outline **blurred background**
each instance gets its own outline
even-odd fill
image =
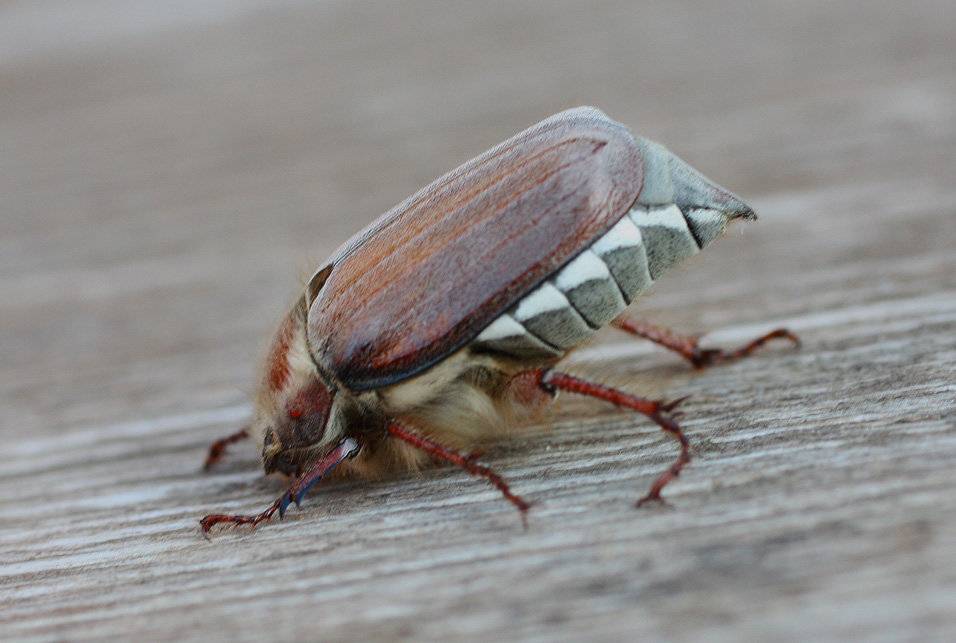
[[[907,2],[819,1],[788,2],[596,1],[393,2],[249,0],[6,1],[0,5],[0,435],[7,446],[4,513],[17,527],[6,536],[8,565],[43,555],[28,544],[57,532],[55,516],[20,523],[16,477],[47,466],[44,486],[76,490],[88,476],[74,471],[97,455],[102,494],[120,466],[191,476],[204,442],[243,417],[255,365],[273,325],[312,269],[353,232],[441,173],[552,113],[584,103],[597,106],[641,135],[657,140],[756,206],[763,218],[668,280],[643,306],[652,318],[691,331],[805,319],[804,328],[825,327],[832,312],[853,305],[952,322],[951,294],[956,293],[954,147],[956,140],[956,8],[951,0]],[[191,520],[202,509],[189,503],[174,525],[154,526],[152,535],[195,546]],[[7,590],[36,583],[32,574],[61,569],[54,560],[48,567],[7,569]],[[529,626],[534,601],[486,608]],[[894,367],[954,347],[943,333]],[[901,633],[929,618],[925,610],[893,612]],[[30,612],[15,633],[44,632],[43,617]],[[825,370],[826,354],[810,351],[805,373]],[[78,461],[46,455],[56,448],[90,450]],[[115,504],[86,505],[75,499],[92,516],[116,515]],[[248,509],[271,496],[272,486],[248,491]],[[218,429],[183,430],[207,412]],[[81,532],[110,552],[92,519]],[[944,396],[951,371],[937,370],[935,393]],[[170,430],[161,459],[149,436]],[[66,600],[63,586],[51,581],[47,599]],[[96,438],[101,426],[112,426],[120,437]],[[918,320],[900,330],[920,338]],[[852,314],[839,341],[851,342]],[[656,634],[687,632],[660,623]],[[847,382],[855,376],[851,367],[832,381]],[[228,569],[231,563],[220,558],[207,568]],[[776,631],[771,620],[749,632]],[[150,504],[162,516],[167,499]],[[256,479],[251,468],[233,481]],[[260,557],[251,541],[246,556]]]
[[[804,249],[826,259],[828,226],[840,226],[832,200],[850,190],[873,205],[891,197],[876,181],[912,182],[906,198],[921,198],[918,184],[952,176],[955,18],[951,3],[802,2],[536,2],[428,3],[196,1],[4,2],[0,14],[0,160],[3,363],[16,390],[2,410],[4,423],[26,431],[51,431],[50,414],[77,421],[102,419],[103,398],[135,399],[144,415],[183,405],[186,390],[206,405],[232,399],[250,386],[250,365],[302,278],[352,233],[436,176],[553,112],[591,103],[644,136],[663,142],[710,176],[756,203],[767,235],[804,234],[804,224],[784,230],[778,220],[788,213],[763,207],[769,199],[812,188],[820,198],[799,205],[815,242]],[[819,257],[759,256],[759,274],[782,262],[796,275]],[[750,241],[738,251],[760,254]]]

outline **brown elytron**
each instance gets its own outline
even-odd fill
[[[387,213],[332,258],[332,271],[310,309],[308,335],[312,356],[351,390],[366,390],[392,384],[425,369],[460,348],[524,294],[563,265],[593,239],[610,229],[628,210],[642,190],[642,157],[631,133],[596,109],[575,109],[546,120],[490,150],[429,185]]]

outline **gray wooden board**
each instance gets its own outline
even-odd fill
[[[0,639],[130,639],[598,639],[951,640],[956,634],[956,162],[956,15],[951,2],[571,3],[194,2],[165,9],[105,1],[84,8],[63,0],[0,6],[0,568]],[[553,111],[587,102],[659,141],[751,201],[762,215],[661,281],[638,307],[645,317],[689,331],[716,330],[707,343],[731,344],[783,323],[803,334],[804,350],[771,349],[748,361],[695,374],[669,354],[611,331],[568,368],[649,396],[690,396],[685,423],[698,457],[667,493],[672,507],[635,510],[632,504],[676,451],[648,422],[598,403],[564,397],[549,422],[508,443],[491,445],[485,458],[535,504],[525,532],[512,508],[484,483],[447,468],[372,484],[346,482],[322,486],[282,523],[201,538],[196,520],[210,511],[255,512],[281,491],[281,481],[263,478],[247,445],[212,475],[198,471],[206,443],[243,422],[255,363],[273,324],[307,273],[349,234],[438,174]]]

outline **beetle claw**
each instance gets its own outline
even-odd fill
[[[290,493],[286,492],[279,501],[278,505],[278,509],[280,520],[285,518],[284,517],[288,507],[292,500]]]
[[[306,494],[314,482],[301,489],[297,490],[293,487],[284,494],[279,501],[278,506],[278,511],[281,519],[283,519],[290,505],[294,503],[297,509],[301,509],[301,504]]]
[[[658,493],[649,492],[635,503],[635,508],[640,508],[649,503],[653,503],[665,508],[671,508],[672,506],[669,502]]]
[[[695,369],[701,370],[714,365],[719,362],[724,360],[726,357],[723,350],[717,349],[701,349],[696,346],[697,340],[696,337],[694,341],[695,347],[688,359]]]
[[[671,401],[663,403],[660,408],[660,410],[671,414],[675,418],[676,418],[683,414],[682,411],[672,412],[676,408],[692,396],[688,395]]]
[[[234,527],[241,525],[250,525],[254,528],[260,523],[269,520],[275,512],[282,508],[278,499],[268,508],[264,511],[256,515],[241,515],[211,514],[206,516],[200,520],[200,525],[204,534],[208,534],[213,527],[218,524],[225,523]]]
[[[778,328],[761,336],[738,348],[726,350],[720,349],[700,349],[697,345],[697,339],[694,340],[692,353],[688,358],[696,369],[703,369],[714,365],[737,360],[747,357],[768,342],[777,339],[786,340],[792,344],[794,348],[800,348],[802,342],[797,335],[785,328]]]

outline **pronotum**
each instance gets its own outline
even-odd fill
[[[258,516],[211,514],[200,521],[204,532],[219,523],[255,525],[299,502],[314,484],[333,470],[367,478],[420,467],[435,459],[451,462],[493,484],[524,516],[530,505],[470,451],[492,437],[506,435],[561,391],[594,397],[644,415],[677,440],[680,455],[637,503],[661,499],[661,491],[690,460],[690,446],[676,420],[679,402],[645,399],[564,373],[555,365],[602,327],[611,325],[674,350],[698,367],[745,356],[772,338],[798,339],[784,328],[773,331],[733,351],[702,350],[695,339],[625,317],[625,310],[669,268],[718,238],[732,219],[756,219],[754,211],[737,197],[704,177],[662,146],[634,135],[597,109],[584,107],[557,113],[451,171],[405,200],[341,246],[314,275],[279,327],[266,360],[250,426],[211,445],[206,467],[220,460],[227,445],[247,437],[255,440],[266,473],[278,471],[291,476],[290,489]]]

